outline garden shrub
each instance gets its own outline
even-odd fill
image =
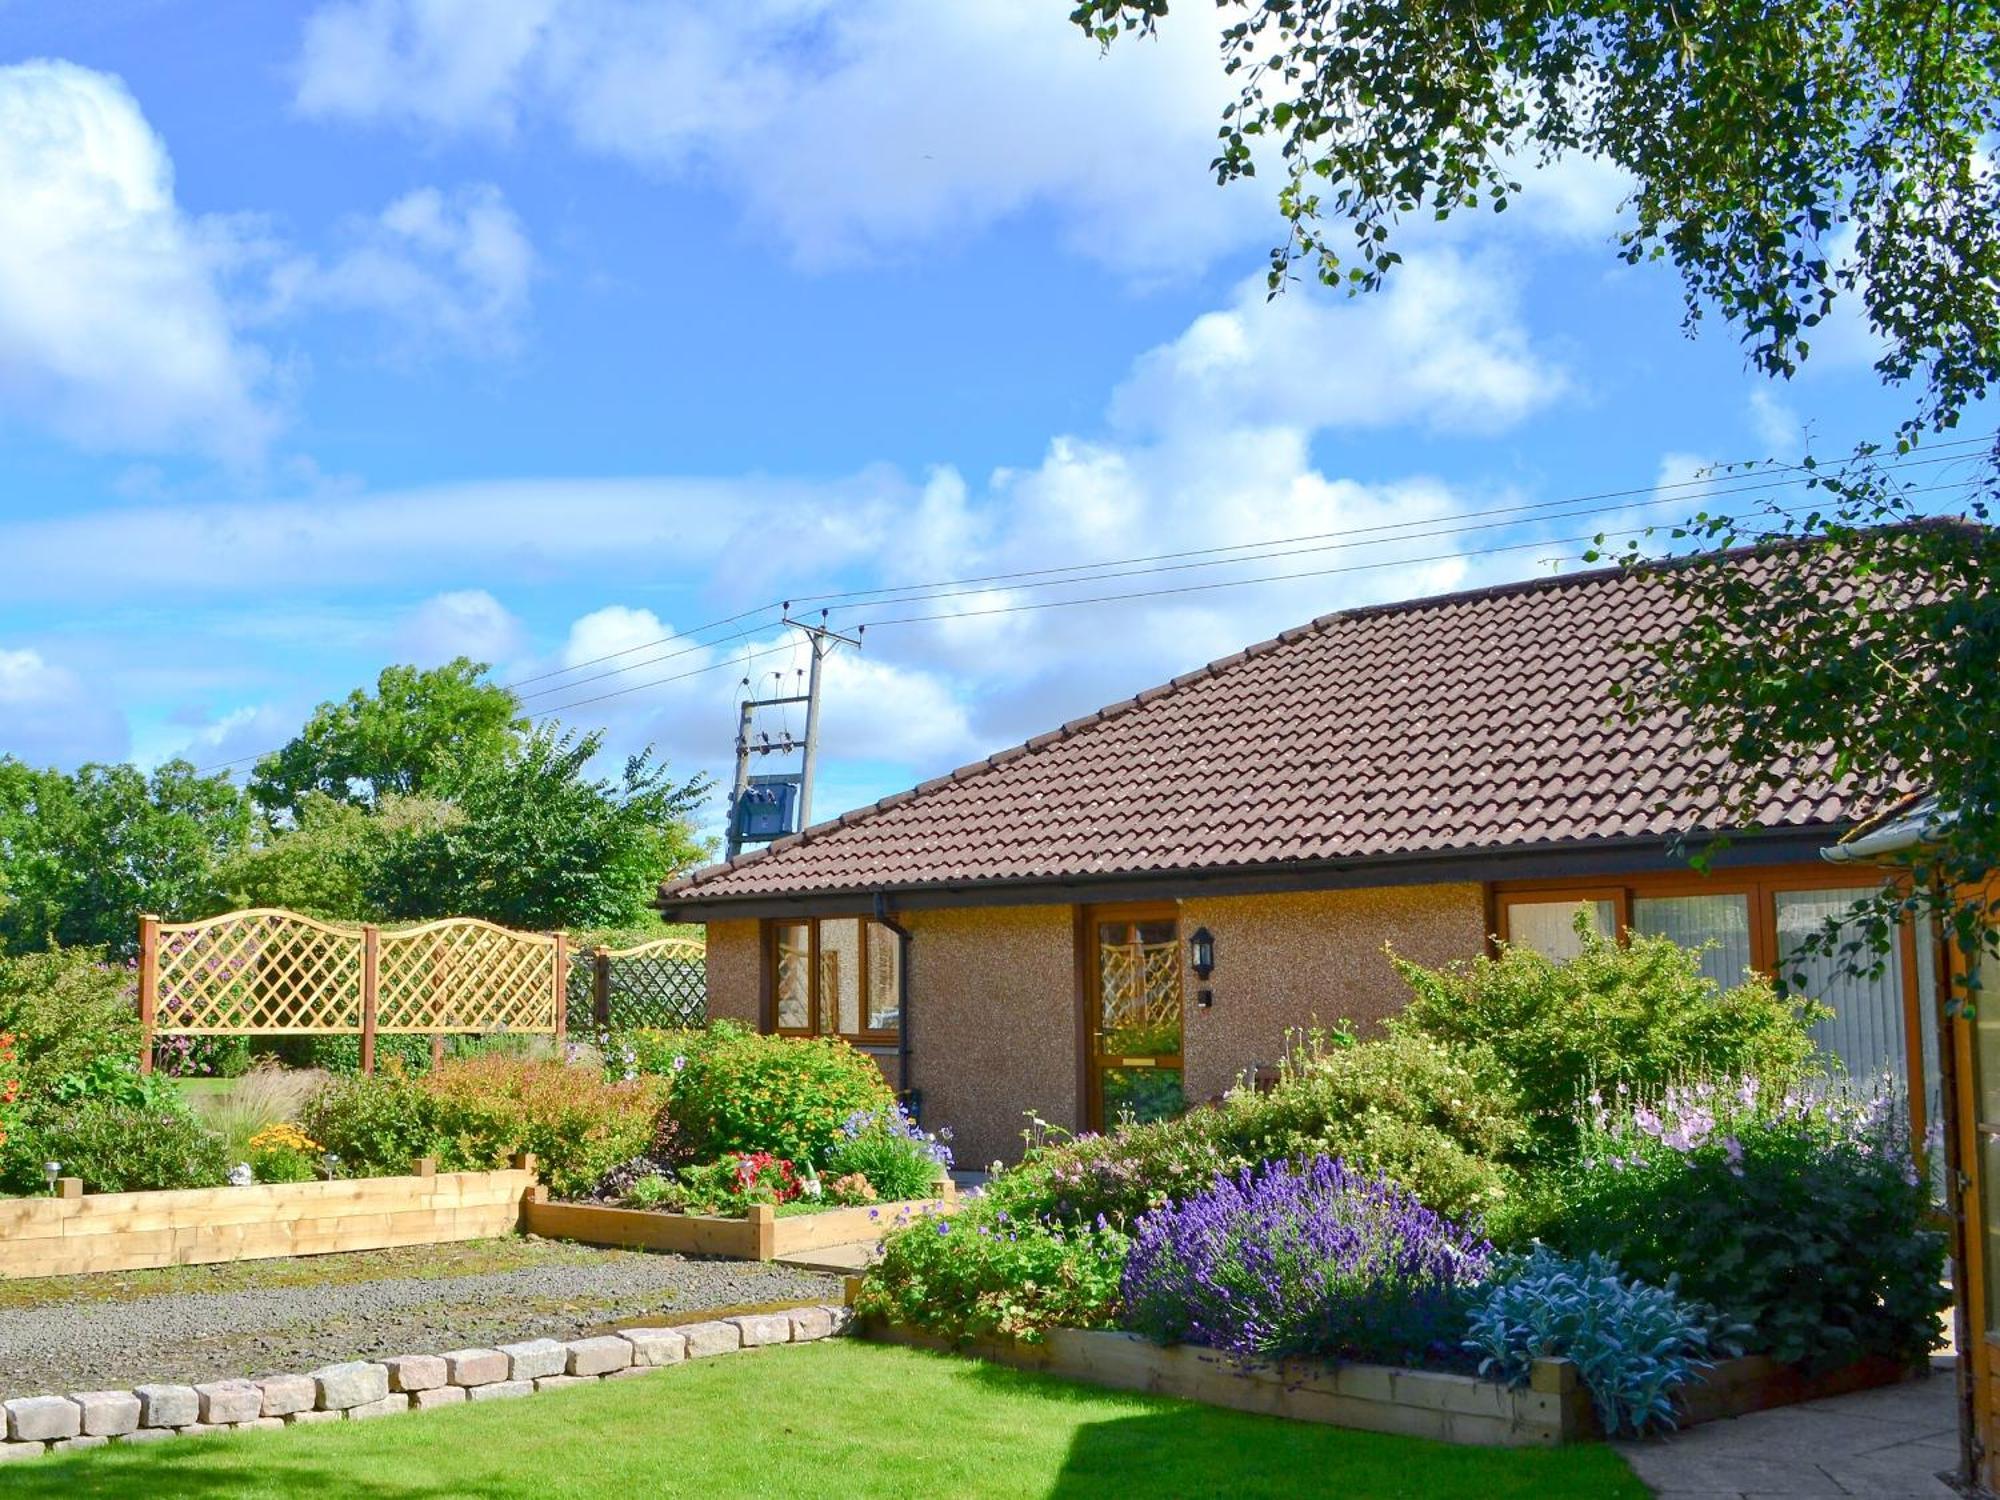
[[[1070,1225],[1090,1225],[1101,1219],[1122,1228],[1165,1201],[1202,1192],[1220,1175],[1248,1164],[1228,1137],[1224,1109],[1199,1108],[1174,1119],[1124,1126],[1113,1132],[1053,1140],[1029,1150],[1022,1163],[996,1175],[987,1189],[992,1201],[1020,1219],[1048,1219]]]
[[[181,1103],[181,1091],[168,1079],[156,1073],[139,1073],[136,1058],[104,1054],[81,1068],[47,1080],[40,1097],[60,1105],[96,1100],[142,1108],[176,1107]]]
[[[1526,1384],[1536,1358],[1567,1358],[1575,1364],[1606,1435],[1632,1435],[1675,1426],[1676,1392],[1709,1367],[1709,1355],[1735,1352],[1734,1345],[1716,1334],[1711,1310],[1681,1299],[1671,1278],[1666,1286],[1652,1286],[1626,1276],[1613,1261],[1594,1253],[1581,1260],[1567,1259],[1544,1245],[1502,1264],[1470,1309],[1467,1346],[1480,1357],[1478,1374],[1517,1386]]]
[[[418,1158],[434,1155],[445,1170],[462,1170],[475,1164],[462,1159],[444,1133],[438,1101],[413,1077],[391,1062],[373,1075],[354,1074],[334,1078],[308,1103],[299,1120],[302,1129],[337,1159],[340,1175],[373,1176],[406,1174]],[[482,1159],[477,1166],[493,1165]]]
[[[1301,1355],[1395,1363],[1462,1363],[1468,1289],[1485,1277],[1493,1250],[1476,1232],[1446,1220],[1388,1181],[1322,1156],[1298,1167],[1278,1162],[1219,1179],[1208,1192],[1157,1209],[1138,1220],[1120,1289],[1126,1326],[1162,1342],[1187,1342],[1216,1347],[1246,1360]]]
[[[1712,1305],[1733,1324],[1744,1325],[1744,1348],[1818,1371],[1835,1368],[1872,1353],[1911,1363],[1923,1359],[1941,1336],[1945,1236],[1930,1224],[1930,1193],[1911,1161],[1905,1115],[1888,1094],[1864,1100],[1827,1093],[1772,1096],[1751,1080],[1732,1087],[1701,1084],[1671,1089],[1654,1105],[1600,1106],[1582,1121],[1583,1156],[1564,1185],[1562,1211],[1544,1232],[1551,1243],[1570,1254],[1602,1253],[1642,1280],[1662,1285],[1677,1274],[1681,1294]]]
[[[5,1152],[5,1189],[20,1194],[45,1190],[43,1162],[58,1162],[61,1175],[80,1178],[90,1192],[116,1192],[218,1186],[226,1180],[228,1168],[221,1140],[177,1103],[130,1104],[102,1098],[86,1098],[65,1104],[46,1101],[30,1108],[17,1138],[18,1148]]]
[[[933,1135],[922,1130],[899,1103],[883,1109],[858,1110],[845,1121],[820,1164],[826,1178],[841,1180],[859,1175],[882,1200],[911,1199],[933,1196],[938,1178],[952,1167],[948,1130]]]
[[[53,1078],[84,1070],[100,1057],[129,1059],[136,1065],[140,1048],[135,971],[106,962],[102,949],[75,947],[0,958],[0,1031],[13,1034],[24,1094],[32,1097]]]
[[[767,1151],[797,1162],[820,1162],[839,1136],[842,1125],[858,1111],[882,1111],[894,1105],[893,1094],[873,1060],[837,1039],[759,1035],[735,1023],[719,1022],[703,1031],[638,1032],[627,1035],[642,1074],[658,1074],[670,1080],[669,1110],[678,1129],[678,1146],[692,1161],[712,1160],[733,1152]]]
[[[553,1192],[563,1196],[588,1190],[609,1168],[642,1152],[651,1142],[663,1091],[655,1081],[614,1082],[604,1078],[601,1069],[573,1067],[554,1060],[521,1060],[501,1054],[445,1062],[417,1085],[435,1103],[435,1125],[454,1163],[469,1168],[501,1167],[517,1151],[533,1151]]]
[[[1117,1229],[1059,1225],[1014,1215],[988,1198],[973,1198],[953,1214],[913,1218],[881,1211],[887,1235],[881,1259],[867,1272],[855,1302],[856,1312],[954,1340],[1002,1336],[1037,1342],[1050,1327],[1107,1327],[1113,1325],[1128,1240]]]
[[[1600,938],[1580,916],[1583,952],[1562,963],[1523,947],[1504,947],[1501,953],[1433,970],[1400,958],[1393,961],[1414,994],[1398,1023],[1454,1045],[1487,1047],[1506,1071],[1527,1110],[1535,1156],[1545,1162],[1567,1161],[1577,1145],[1576,1108],[1579,1095],[1592,1088],[1613,1089],[1619,1084],[1647,1094],[1688,1078],[1752,1075],[1781,1090],[1816,1066],[1809,1026],[1825,1010],[1812,1002],[1782,996],[1762,977],[1722,990],[1701,973],[1699,953],[1665,939],[1633,935],[1625,945]]]
[[[311,1038],[307,1056],[310,1066],[338,1075],[354,1075],[360,1072],[361,1050],[359,1035],[343,1034]],[[382,1067],[392,1059],[407,1073],[414,1075],[428,1072],[431,1065],[431,1042],[427,1035],[393,1033],[377,1036],[375,1056],[377,1068]]]
[[[281,1123],[268,1126],[249,1137],[245,1155],[257,1183],[287,1183],[313,1180],[321,1175],[319,1162],[323,1147],[293,1124]]]

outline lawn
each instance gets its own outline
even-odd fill
[[[9,1500],[82,1495],[285,1497],[314,1493],[367,1497],[472,1496],[495,1500],[607,1495],[934,1496],[1323,1496],[1485,1500],[1642,1500],[1647,1493],[1617,1456],[1601,1446],[1548,1450],[1483,1450],[1289,1423],[1159,1398],[1119,1394],[926,1352],[841,1341],[702,1360],[638,1379],[367,1423],[192,1439],[66,1455],[7,1467],[3,1486]]]

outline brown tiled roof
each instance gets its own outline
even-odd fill
[[[973,764],[662,888],[661,901],[684,911],[704,903],[809,894],[1252,869],[1289,862],[1437,855],[1683,832],[1712,776],[1673,721],[1629,725],[1616,715],[1610,686],[1630,665],[1624,642],[1661,637],[1683,624],[1685,610],[1660,572],[1609,569],[1331,614]],[[1849,813],[1832,795],[1789,787],[1770,797],[1759,826],[1802,830],[1844,824]]]

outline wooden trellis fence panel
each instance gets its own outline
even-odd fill
[[[581,1013],[586,1007],[599,1028],[663,1028],[700,1026],[706,1019],[706,970],[704,942],[695,939],[666,938],[624,949],[598,948],[571,959],[569,998],[571,1008]]]
[[[566,1030],[568,937],[514,931],[474,918],[452,918],[388,933],[373,924],[346,928],[280,909],[254,909],[178,925],[143,915],[140,934],[141,1067],[150,1071],[156,1035],[248,1035],[359,1034],[363,1069],[372,1071],[375,1036],[385,1033],[432,1035],[502,1031],[552,1034],[560,1043]]]

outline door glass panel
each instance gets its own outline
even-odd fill
[[[1589,909],[1596,932],[1606,938],[1613,937],[1616,919],[1614,903],[1607,900],[1585,901],[1571,899],[1512,903],[1507,906],[1508,941],[1511,945],[1530,949],[1556,961],[1566,961],[1581,955],[1582,945],[1573,926],[1579,906]]]
[[[1701,967],[1705,975],[1724,990],[1740,984],[1752,963],[1750,943],[1750,899],[1745,894],[1705,894],[1667,897],[1636,897],[1632,903],[1631,929],[1643,935],[1665,937],[1686,948],[1702,948]]]
[[[810,927],[808,923],[779,923],[774,930],[774,989],[777,1027],[786,1030],[809,1030],[811,1023],[810,998]]]
[[[1802,954],[1803,942],[1830,918],[1840,917],[1864,892],[1857,888],[1779,893],[1776,897],[1776,926],[1780,973],[1789,986],[1803,976],[1803,993],[1830,1006],[1835,1014],[1814,1024],[1813,1033],[1818,1045],[1840,1058],[1850,1078],[1863,1085],[1885,1077],[1899,1086],[1908,1083],[1908,1068],[1900,932],[1895,932],[1879,978],[1843,974],[1839,955]],[[1857,934],[1843,928],[1843,940]]]
[[[899,1025],[901,944],[896,934],[881,924],[870,923],[867,939],[867,1030],[879,1032],[897,1030]]]
[[[1177,925],[1173,921],[1099,923],[1099,1015],[1100,1050],[1108,1062],[1122,1056],[1151,1057],[1179,1055],[1181,1047],[1181,970]]]
[[[1181,1114],[1186,1109],[1181,1070],[1165,1068],[1122,1068],[1110,1067],[1101,1073],[1102,1105],[1105,1128],[1114,1128],[1126,1122],[1147,1123]]]
[[[859,919],[824,919],[819,924],[819,959],[822,1018],[820,1027],[821,1033],[851,1035],[860,1030],[861,982],[861,923]]]

